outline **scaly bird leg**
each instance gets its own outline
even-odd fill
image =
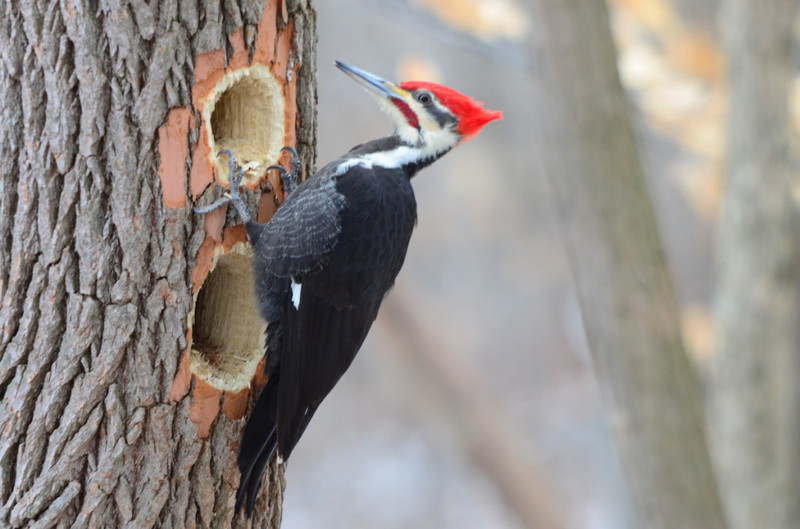
[[[293,147],[287,146],[280,150],[289,152],[292,158],[291,164],[292,168],[291,172],[286,170],[282,165],[272,165],[267,168],[268,171],[272,169],[276,170],[279,172],[287,197],[297,187],[297,181],[300,169],[300,160],[297,152]]]
[[[239,190],[243,176],[243,169],[237,163],[233,154],[230,150],[226,149],[219,152],[228,156],[229,174],[229,189],[222,197],[210,205],[202,208],[193,208],[195,213],[202,214],[210,212],[230,202],[233,204],[243,221],[247,222],[251,220],[249,213]]]

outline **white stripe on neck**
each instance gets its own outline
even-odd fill
[[[375,166],[393,169],[430,159],[447,151],[455,146],[460,139],[458,135],[448,130],[439,130],[433,131],[423,131],[421,140],[418,144],[401,145],[391,150],[365,154],[359,157],[361,164],[368,168]]]

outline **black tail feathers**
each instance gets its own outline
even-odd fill
[[[263,475],[277,448],[276,415],[278,392],[278,377],[274,376],[269,379],[265,388],[262,392],[248,421],[242,438],[238,460],[238,464],[241,474],[240,483],[236,496],[235,513],[237,513],[242,505],[246,500],[246,512],[248,517],[252,515],[257,495],[260,488]]]

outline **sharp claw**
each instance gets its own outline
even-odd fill
[[[281,152],[287,151],[291,156],[291,171],[280,165],[271,165],[267,170],[276,169],[279,173],[287,195],[291,193],[296,186],[297,180],[297,176],[300,170],[300,160],[296,149],[290,146],[286,146],[281,149]]]
[[[286,146],[281,149],[281,152],[285,151],[290,153],[292,160],[292,165],[300,167],[299,166],[300,161],[299,160],[299,155],[295,148],[294,148],[290,146]]]
[[[297,179],[300,169],[300,159],[296,149],[290,146],[286,146],[281,149],[281,151],[286,151],[290,153],[292,160],[292,168],[291,175],[293,184],[296,184]]]
[[[272,170],[276,170],[280,172],[281,176],[282,177],[289,173],[288,172],[283,166],[279,165],[272,165],[267,168],[267,171]]]
[[[280,175],[283,185],[285,191],[287,195],[293,191],[295,187],[296,180],[293,174],[286,170],[283,166],[278,165],[275,165],[268,167],[268,170],[273,169],[279,171]]]
[[[202,208],[192,208],[198,214],[207,213],[216,209],[231,201],[239,214],[246,223],[250,220],[249,214],[239,191],[239,187],[244,175],[243,169],[239,167],[232,152],[228,149],[223,149],[218,153],[228,156],[229,176],[229,189],[222,197],[209,206]]]

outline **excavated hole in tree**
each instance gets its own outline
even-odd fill
[[[193,317],[192,344],[189,361],[191,371],[216,388],[229,391],[238,391],[248,386],[263,355],[265,324],[259,317],[253,290],[254,281],[251,266],[250,247],[241,243],[236,245],[228,255],[220,256],[197,294]]]
[[[228,161],[226,156],[218,157],[221,150],[228,149],[233,153],[238,163],[245,171],[244,184],[252,183],[262,176],[268,166],[278,162],[284,138],[284,100],[282,87],[266,66],[256,65],[251,67],[237,69],[225,75],[207,97],[203,112],[205,125],[207,129],[212,160],[216,161],[221,181],[228,183]]]

